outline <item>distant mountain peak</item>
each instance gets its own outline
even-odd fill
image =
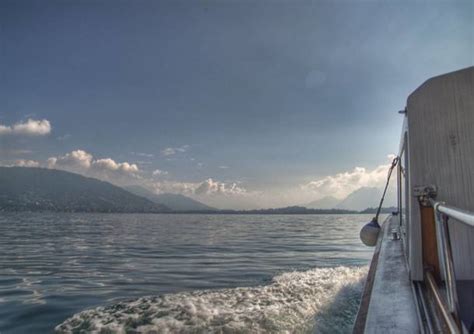
[[[326,196],[320,199],[310,202],[304,206],[311,209],[336,209],[360,211],[372,207],[378,207],[381,196],[383,192],[381,188],[371,187],[360,187],[352,192],[343,199],[341,200],[331,196]],[[396,200],[396,190],[389,188],[383,205],[389,207],[395,206]]]
[[[335,208],[340,201],[340,199],[338,199],[332,196],[326,196],[322,198],[311,202],[305,205],[305,207],[313,209],[330,209]]]
[[[383,190],[379,188],[373,187],[361,187],[351,193],[344,199],[338,204],[336,208],[343,209],[356,210],[360,211],[370,207],[377,207],[381,198]],[[395,201],[395,197],[393,189],[387,193],[387,197],[384,203],[385,206],[393,206]]]

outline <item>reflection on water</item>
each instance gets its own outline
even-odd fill
[[[68,317],[87,308],[116,303],[125,299],[197,290],[271,285],[272,278],[286,272],[317,267],[354,266],[367,265],[372,250],[363,247],[358,239],[359,228],[371,217],[362,215],[331,215],[277,216],[217,215],[71,214],[23,214],[1,214],[0,223],[0,333],[15,333],[49,332]]]

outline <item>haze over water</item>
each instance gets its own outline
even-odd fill
[[[51,333],[56,326],[80,311],[100,306],[112,305],[127,299],[168,294],[168,297],[142,300],[138,303],[151,305],[164,318],[163,327],[184,331],[193,327],[197,332],[207,327],[213,330],[229,329],[237,331],[257,325],[262,330],[282,331],[288,328],[319,328],[322,333],[333,316],[346,322],[338,327],[341,332],[347,331],[356,312],[358,298],[372,250],[363,246],[358,237],[359,228],[372,217],[368,215],[307,215],[303,216],[204,215],[88,214],[55,214],[4,213],[0,217],[0,333]],[[336,300],[345,304],[344,315],[330,304]],[[341,295],[346,285],[350,288]],[[228,314],[235,308],[236,314]],[[325,270],[317,268],[340,268]]]

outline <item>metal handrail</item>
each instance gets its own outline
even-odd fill
[[[438,202],[432,199],[429,199],[432,205],[436,212],[439,212],[459,221],[472,227],[474,227],[474,213],[447,205],[443,202]]]
[[[444,215],[437,211],[435,211],[436,232],[438,241],[438,254],[441,261],[441,265],[446,283],[449,308],[452,313],[456,315],[458,314],[458,302],[456,284],[454,269],[454,263],[452,253],[451,244],[449,236],[448,221],[448,216]]]
[[[436,201],[431,198],[429,201],[433,207],[435,213],[436,233],[438,246],[438,254],[440,259],[441,265],[446,283],[449,310],[458,320],[459,308],[454,269],[454,264],[448,226],[449,217],[474,228],[474,213],[470,212],[446,205],[445,203]]]

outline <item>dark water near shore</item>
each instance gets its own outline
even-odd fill
[[[171,332],[201,331],[205,328],[242,332],[249,326],[275,332],[310,327],[320,332],[330,332],[331,317],[342,318],[348,323],[338,327],[338,332],[346,332],[356,311],[357,297],[360,292],[372,251],[361,244],[358,237],[359,228],[370,219],[371,215],[254,215],[193,215],[91,214],[23,213],[19,214],[1,213],[0,218],[0,333],[48,333],[68,318],[84,310],[144,296],[170,295],[136,301],[134,305],[151,305],[153,321],[142,321],[141,331],[164,328]],[[98,310],[88,316],[88,330],[100,328],[102,319],[117,311],[113,309]],[[112,327],[118,332],[127,330],[119,321]],[[66,323],[60,330],[72,330],[70,323]],[[348,306],[341,316],[342,305]],[[84,315],[76,315],[78,320]]]

